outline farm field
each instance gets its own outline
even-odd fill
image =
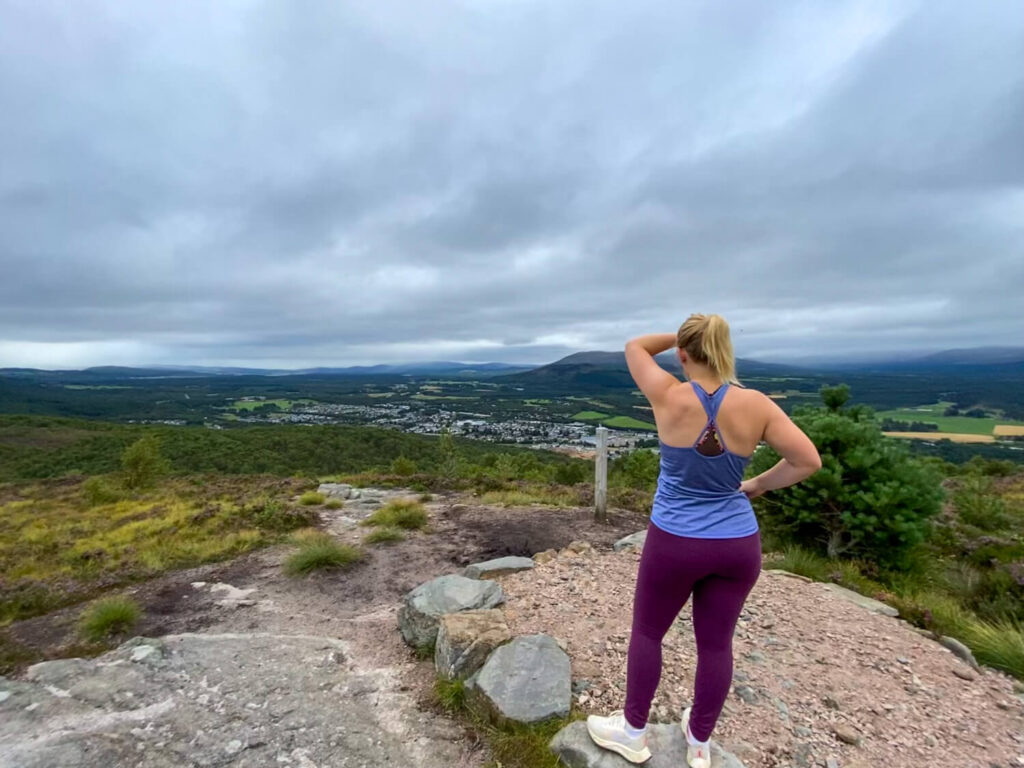
[[[886,436],[906,439],[937,440],[949,440],[953,442],[964,443],[994,443],[995,439],[993,435],[989,434],[938,432],[883,432]]]
[[[604,425],[615,428],[628,429],[655,430],[656,428],[654,424],[636,419],[628,416],[615,416],[602,422]]]
[[[934,404],[914,407],[880,411],[875,414],[878,419],[890,418],[894,420],[928,422],[936,424],[940,432],[947,433],[986,435],[991,436],[997,425],[1004,425],[1024,427],[1024,423],[1006,419],[990,417],[978,418],[963,416],[944,416],[944,412],[951,403],[941,402]]]
[[[288,400],[290,399],[270,399],[266,400],[236,400],[231,407],[237,411],[251,411],[259,407],[272,404],[276,406],[281,410],[290,410],[294,404],[305,403],[312,403],[316,401],[308,399]]]
[[[577,421],[583,421],[600,420],[608,418],[611,414],[589,410],[585,410],[577,413],[572,416],[571,419]]]

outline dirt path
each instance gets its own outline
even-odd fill
[[[736,634],[734,687],[714,736],[752,768],[832,765],[849,768],[884,765],[896,768],[948,765],[983,768],[1024,765],[1024,704],[1006,675],[987,669],[977,673],[947,650],[896,619],[871,613],[814,583],[764,570],[746,605]],[[514,634],[545,632],[563,639],[572,659],[574,679],[590,684],[576,699],[583,711],[606,713],[623,705],[632,595],[640,554],[632,550],[564,559],[500,579],[508,599],[504,609]],[[688,606],[665,640],[663,677],[652,710],[655,722],[677,722],[691,695],[696,657]]]

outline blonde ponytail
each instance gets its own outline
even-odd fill
[[[707,315],[693,314],[684,322],[677,333],[677,346],[685,351],[697,362],[707,365],[725,382],[737,384],[734,354],[728,325],[724,318],[716,314]]]

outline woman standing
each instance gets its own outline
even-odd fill
[[[740,611],[761,570],[761,549],[758,525],[750,500],[768,491],[799,483],[822,466],[813,443],[767,395],[738,386],[728,325],[720,315],[691,315],[675,334],[651,334],[627,342],[626,359],[633,379],[652,406],[660,441],[660,475],[636,584],[632,630],[628,657],[626,707],[606,717],[590,716],[586,724],[593,741],[637,764],[651,758],[646,739],[647,716],[661,675],[661,641],[687,600],[693,595],[693,624],[698,656],[693,704],[684,711],[681,724],[688,743],[688,764],[693,768],[710,767],[709,739],[728,694],[733,672],[732,637]],[[782,460],[768,471],[747,481],[741,480],[751,456],[762,439],[782,456]],[[682,382],[659,366],[653,356],[675,346],[687,382]]]

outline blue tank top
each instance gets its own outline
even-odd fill
[[[696,382],[692,382],[693,389],[703,406],[708,418],[707,424],[691,447],[677,447],[660,442],[660,470],[651,518],[653,524],[670,533],[681,536],[715,539],[743,537],[758,532],[758,524],[749,499],[738,489],[750,458],[736,454],[728,450],[715,422],[718,411],[729,385],[724,383],[713,395],[708,395]]]

